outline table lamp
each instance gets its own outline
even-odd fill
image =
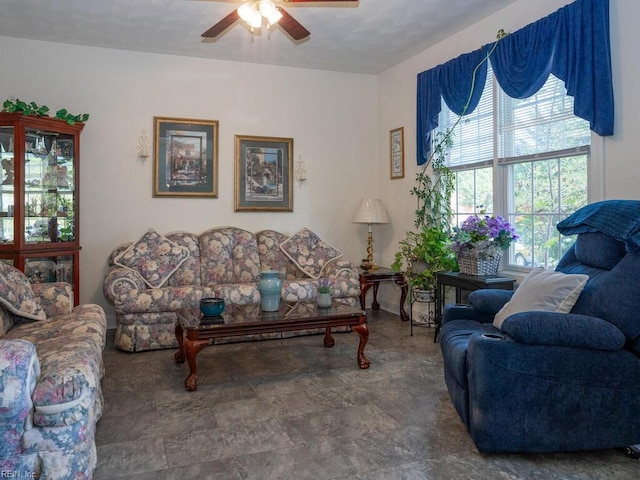
[[[391,223],[381,199],[375,199],[367,198],[360,201],[352,220],[353,223],[368,224],[368,233],[367,256],[368,263],[372,266],[371,269],[374,270],[377,268],[374,263],[373,258],[373,247],[372,224],[382,224]]]

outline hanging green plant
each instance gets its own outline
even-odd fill
[[[14,101],[8,99],[3,102],[3,107],[2,112],[13,113],[21,113],[24,115],[33,115],[41,117],[45,117],[49,116],[49,107],[45,105],[39,105],[34,102],[27,103],[18,99]],[[79,122],[86,122],[89,118],[89,114],[83,113],[85,114],[74,115],[70,113],[65,109],[61,109],[56,112],[55,117],[56,118],[64,120],[68,125],[73,125]]]
[[[416,176],[416,181],[409,193],[417,200],[414,223],[416,230],[407,232],[405,238],[399,242],[399,249],[395,255],[392,267],[394,271],[406,271],[409,282],[413,288],[434,289],[437,271],[454,269],[457,265],[456,258],[451,247],[450,233],[453,214],[451,198],[455,188],[455,173],[447,167],[446,156],[453,144],[453,137],[455,128],[465,115],[470,104],[474,89],[477,72],[482,64],[487,61],[500,41],[508,35],[502,28],[496,35],[497,40],[489,52],[473,70],[471,87],[466,104],[454,124],[443,132],[435,132],[431,154],[421,171]],[[427,166],[431,166],[431,172],[427,171]],[[419,263],[421,270],[416,272]]]

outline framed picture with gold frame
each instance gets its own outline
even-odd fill
[[[390,179],[397,179],[404,178],[404,136],[403,127],[401,127],[396,129],[390,130]]]
[[[293,138],[283,138],[235,135],[235,211],[293,211]]]
[[[174,118],[154,117],[154,182],[153,197],[165,196],[190,197],[218,197],[218,121]]]

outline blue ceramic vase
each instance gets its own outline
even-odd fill
[[[258,286],[261,298],[261,311],[274,312],[279,310],[279,306],[281,294],[282,282],[280,276],[280,272],[273,270],[267,270],[260,273],[260,278]]]

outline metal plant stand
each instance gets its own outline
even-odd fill
[[[435,308],[436,299],[435,298],[435,290],[430,291],[414,289],[412,287],[410,294],[410,335],[413,336],[413,330],[414,324],[427,327],[436,327]],[[414,322],[414,306],[415,302],[427,305],[428,315],[419,315],[420,322]]]

